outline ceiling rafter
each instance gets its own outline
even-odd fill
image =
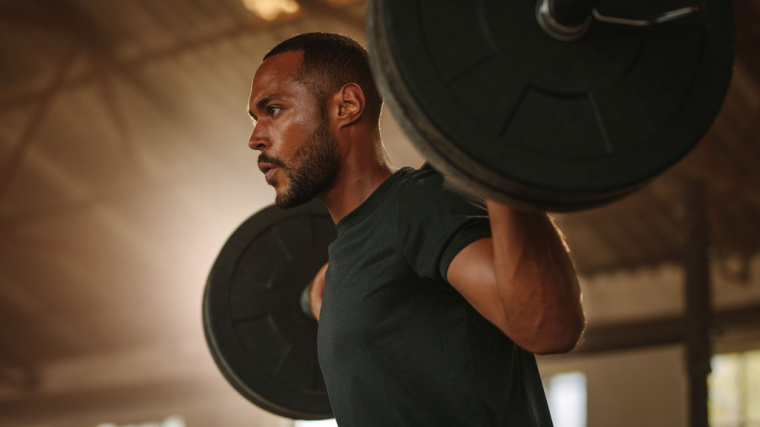
[[[187,38],[169,46],[145,51],[131,58],[121,60],[112,56],[111,63],[111,69],[119,69],[127,72],[131,69],[139,67],[151,62],[175,57],[204,45],[218,42],[227,39],[234,38],[247,33],[261,31],[263,28],[253,22],[240,22],[209,33]],[[36,102],[45,95],[45,91],[34,88],[29,88],[4,99],[0,99],[0,112],[28,102]],[[92,82],[98,77],[91,68],[76,75],[65,79],[58,85],[63,90],[78,87]]]
[[[148,50],[131,58],[123,59],[111,57],[111,69],[127,70],[139,67],[148,63],[174,57],[204,45],[238,37],[244,34],[266,30],[267,26],[257,20],[244,20],[204,34],[188,37],[169,46]],[[366,26],[364,18],[358,18],[348,11],[347,7],[337,7],[331,6],[319,0],[300,0],[301,5],[314,15],[328,16],[363,32]],[[17,90],[12,95],[4,97],[0,96],[0,112],[28,102],[35,102],[44,96],[45,90],[31,86],[26,88]],[[59,83],[63,89],[77,87],[91,82],[97,77],[92,70],[86,70],[79,74],[69,77]],[[86,27],[96,34],[103,32],[94,30],[95,26],[87,23]],[[105,55],[110,51],[98,49]],[[88,40],[99,37],[83,37]],[[81,36],[83,32],[79,31],[77,35]],[[81,17],[76,21],[84,21]],[[34,19],[31,15],[28,19]],[[68,27],[59,26],[63,29]]]
[[[41,381],[39,372],[31,366],[24,362],[14,354],[5,346],[0,342],[0,388],[5,387],[10,388],[22,394],[26,394],[33,391],[40,385]]]
[[[103,56],[90,54],[90,66],[93,70],[103,102],[115,127],[122,146],[129,162],[133,167],[135,171],[139,172],[139,161],[135,146],[130,133],[130,128],[126,122],[123,112],[119,105],[112,79],[112,75],[109,58]]]
[[[50,32],[61,33],[91,44],[106,47],[109,41],[105,36],[92,39],[91,35],[96,32],[102,33],[92,20],[80,12],[78,8],[72,7],[68,1],[63,0],[52,2],[46,2],[40,7],[34,8],[35,4],[30,2],[17,2],[13,5],[0,5],[0,19],[15,25],[26,25],[35,26]]]
[[[48,85],[41,92],[36,104],[32,110],[22,132],[13,147],[10,154],[0,170],[0,205],[6,195],[13,180],[18,171],[31,144],[39,131],[50,108],[61,88],[62,83],[65,79],[74,60],[81,51],[76,42],[72,42]]]
[[[649,254],[639,256],[634,259],[624,259],[611,262],[598,263],[594,265],[583,266],[581,265],[577,266],[578,273],[583,276],[591,277],[599,274],[629,271],[636,271],[645,268],[655,268],[670,263],[676,264],[681,262],[681,254],[655,255]]]

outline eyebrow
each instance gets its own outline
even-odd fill
[[[271,94],[264,97],[257,101],[255,105],[257,109],[261,110],[271,101],[283,98],[281,94]],[[249,116],[255,120],[257,120],[256,115],[249,108],[248,112]]]

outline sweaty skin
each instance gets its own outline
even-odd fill
[[[546,214],[521,211],[490,200],[487,204],[493,237],[474,241],[455,256],[448,269],[447,280],[481,314],[525,350],[539,354],[566,352],[576,345],[585,325],[578,282],[566,249],[558,232]],[[302,52],[286,52],[269,57],[258,69],[252,83],[249,112],[254,121],[254,128],[249,141],[249,147],[262,153],[260,167],[268,183],[275,188],[278,200],[285,200],[296,185],[292,171],[304,165],[305,159],[297,153],[306,151],[305,145],[323,142],[313,137],[320,126],[325,126],[334,140],[333,148],[338,159],[337,169],[329,181],[310,186],[315,193],[307,195],[318,198],[328,209],[335,224],[356,208],[383,182],[394,172],[383,149],[377,125],[366,119],[364,94],[358,84],[346,83],[327,100],[323,116],[315,98],[304,85],[293,78],[303,56]],[[317,275],[312,293],[312,310],[318,319],[324,285],[324,266]],[[319,181],[325,177],[315,175],[314,180]]]
[[[326,124],[321,122],[319,109],[315,102],[309,103],[302,101],[313,97],[303,85],[297,84],[291,79],[284,82],[277,78],[278,73],[292,74],[300,61],[280,61],[267,63],[275,65],[271,73],[267,73],[268,67],[263,66],[254,78],[256,93],[252,91],[249,114],[254,121],[254,130],[249,141],[250,148],[262,151],[258,160],[260,170],[264,173],[266,181],[276,189],[276,204],[281,207],[291,207],[308,201],[332,183],[337,172],[339,160],[335,141]]]
[[[262,153],[265,159],[276,159],[276,163],[263,161],[259,165],[269,185],[274,187],[278,198],[284,197],[293,185],[287,170],[295,167],[304,160],[298,158],[297,153],[324,121],[320,108],[315,98],[302,83],[295,80],[294,76],[303,56],[303,52],[287,52],[270,57],[259,68],[254,76],[249,103],[249,114],[254,121],[254,128],[249,139],[249,147]],[[362,90],[355,84],[349,83],[342,87],[328,99],[325,106],[326,124],[335,141],[336,154],[340,160],[339,168],[330,184],[313,196],[320,200],[328,209],[335,223],[358,206],[384,181],[397,170],[391,166],[380,140],[379,129],[364,118],[365,99]]]
[[[562,353],[573,350],[585,326],[585,319],[581,304],[581,294],[576,275],[563,242],[556,228],[546,214],[522,211],[488,200],[487,204],[493,238],[479,240],[467,246],[451,261],[446,279],[483,315],[523,349],[538,354]]]

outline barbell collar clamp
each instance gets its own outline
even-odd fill
[[[585,16],[579,24],[577,18],[579,12],[575,11],[576,17],[572,18],[563,19],[557,15],[555,8],[555,2],[552,0],[538,0],[536,10],[536,18],[541,28],[550,36],[555,39],[562,41],[573,41],[582,37],[588,30],[592,19],[591,12],[591,7],[589,7],[585,14],[579,16]],[[589,3],[593,6],[594,1]]]
[[[701,11],[699,6],[689,6],[669,11],[648,19],[635,19],[603,15],[594,6],[598,0],[537,0],[536,17],[541,28],[553,38],[562,41],[574,41],[583,36],[588,30],[592,19],[609,24],[638,27],[648,27],[676,20]]]

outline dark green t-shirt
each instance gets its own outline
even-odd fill
[[[448,265],[459,251],[476,240],[490,236],[487,211],[448,186],[442,176],[434,171],[405,168],[392,175],[363,203],[337,224],[338,237],[330,246],[324,298],[321,310],[318,338],[319,359],[334,413],[340,426],[546,426],[551,424],[534,357],[520,348],[472,308],[462,296],[445,281]]]

